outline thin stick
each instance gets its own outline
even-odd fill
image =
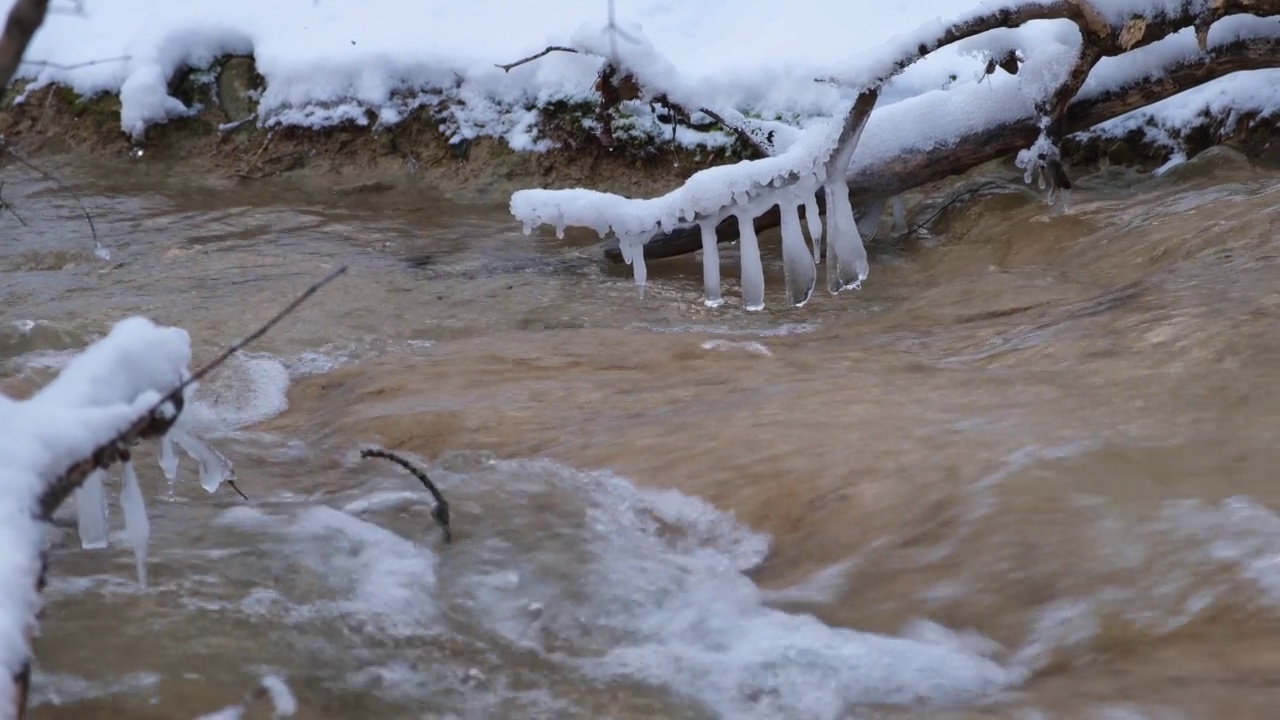
[[[122,62],[130,60],[131,56],[122,56],[85,61],[79,63],[69,64],[62,64],[49,61],[31,60],[24,60],[19,64],[49,68],[66,71],[102,64],[113,62]]]
[[[564,52],[576,54],[581,52],[573,47],[559,46],[549,46],[541,52],[508,64],[495,64],[495,66],[507,72],[521,65],[531,62],[547,55],[553,52]]]
[[[231,487],[241,498],[247,502],[250,500],[239,488],[236,484],[234,480],[229,479],[224,482]]]
[[[0,209],[4,209],[7,210],[14,215],[14,216],[23,227],[27,227],[27,223],[25,221],[8,202],[3,200],[2,196],[0,196]],[[2,195],[3,185],[4,187],[4,181],[0,179],[0,195]]]
[[[436,505],[432,512],[432,517],[442,529],[445,543],[451,543],[452,539],[449,508],[448,504],[442,493],[426,474],[406,459],[392,452],[374,448],[361,450],[361,458],[377,457],[386,459],[400,465],[420,480],[436,501]]]
[[[14,149],[8,148],[9,155],[14,158],[21,164],[39,174],[46,179],[56,183],[62,189],[72,196],[81,210],[91,230],[91,235],[95,245],[95,249],[101,251],[103,247],[99,240],[92,217],[78,195],[61,179],[37,166],[17,153]]]
[[[224,362],[231,356],[264,335],[283,319],[294,311],[304,302],[329,283],[347,271],[349,267],[345,265],[338,268],[322,279],[309,287],[277,314],[248,336],[235,343],[184,381],[167,396],[156,404],[153,409],[157,409],[172,397],[177,395],[188,386],[198,381]]]

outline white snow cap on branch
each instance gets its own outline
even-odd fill
[[[12,678],[20,671],[30,654],[28,634],[34,627],[40,600],[36,589],[45,539],[45,526],[37,518],[40,495],[74,464],[91,456],[96,449],[110,442],[189,375],[190,337],[184,329],[159,326],[144,318],[136,317],[117,322],[110,333],[70,361],[53,381],[27,401],[15,401],[0,394],[0,425],[6,432],[5,442],[0,444],[0,546],[5,549],[0,555],[0,669]],[[137,537],[141,497],[140,493],[131,499],[127,497],[125,514],[131,536]],[[13,683],[0,682],[0,706],[5,712],[14,707]],[[183,398],[189,401],[195,387],[188,387]],[[126,486],[126,494],[137,492],[136,483],[132,489]]]

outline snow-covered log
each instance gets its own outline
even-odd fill
[[[1159,69],[1157,74],[1131,81],[1118,80],[1115,85],[1092,84],[1069,104],[1062,118],[1062,137],[1084,132],[1136,110],[1168,100],[1184,92],[1232,74],[1252,70],[1280,68],[1280,37],[1263,36],[1229,40],[1209,47],[1204,54],[1192,53]],[[851,166],[849,183],[855,198],[871,187],[875,196],[888,197],[960,174],[990,161],[1015,156],[1018,151],[1033,144],[1042,131],[1035,116],[1028,115],[1021,120],[976,129],[933,142],[895,146],[895,151],[864,160],[855,156]],[[645,247],[647,259],[661,259],[691,253],[702,248],[701,229],[696,225],[683,225],[668,233],[657,233]],[[872,113],[865,135],[877,139],[916,106],[928,103],[928,98],[910,99]],[[754,227],[758,234],[781,225],[779,212],[775,208],[755,218]],[[738,236],[737,224],[731,219],[716,226],[717,242],[734,242]],[[622,262],[620,251],[611,248],[605,252],[610,260]],[[820,211],[825,209],[821,193],[814,199]]]
[[[820,257],[821,233],[827,237],[828,289],[834,292],[858,285],[866,276],[865,250],[850,208],[855,203],[873,206],[905,190],[1016,152],[1029,182],[1039,179],[1052,195],[1071,186],[1058,158],[1063,137],[1235,71],[1277,66],[1280,0],[997,0],[945,23],[941,19],[885,43],[823,79],[846,89],[846,101],[839,113],[791,133],[776,133],[773,156],[695,173],[683,186],[659,198],[633,199],[583,189],[519,191],[511,197],[511,210],[528,231],[538,225],[586,227],[617,238],[619,256],[634,267],[637,283],[645,282],[645,258],[703,249],[708,305],[720,304],[716,243],[741,239],[743,306],[751,310],[764,306],[757,233],[767,227],[782,227],[788,296],[795,305],[804,303],[813,284],[796,259],[805,241],[798,221],[802,210],[808,218],[815,259]],[[962,83],[867,110],[885,83],[914,62],[947,45],[987,61],[987,81]],[[610,40],[618,49],[609,62],[644,79],[648,92],[679,84],[636,29]],[[826,214],[825,234],[812,215]],[[696,100],[676,94],[685,106],[696,106]]]

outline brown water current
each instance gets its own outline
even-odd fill
[[[460,204],[421,190],[347,196],[285,180],[213,187],[169,173],[59,167],[84,198],[112,259],[98,260],[75,202],[48,181],[7,168],[3,196],[23,219],[0,211],[0,388],[21,396],[46,379],[66,356],[132,313],[189,329],[198,363],[254,328],[310,283],[344,262],[351,270],[200,389],[203,434],[230,457],[249,499],[201,490],[189,459],[171,489],[146,448],[139,468],[153,523],[148,587],[139,587],[127,545],[81,551],[71,507],[60,515],[35,677],[34,718],[192,717],[237,701],[266,672],[287,680],[306,718],[1271,718],[1280,693],[1280,176],[1216,149],[1157,178],[1113,169],[1080,179],[1068,207],[1052,206],[1008,175],[941,213],[927,230],[893,240],[886,219],[864,289],[786,307],[776,234],[764,235],[769,308],[750,314],[738,307],[736,254],[722,247],[726,307],[702,307],[699,257],[653,263],[643,297],[624,270],[605,267],[589,240],[522,234],[501,199]],[[403,450],[424,463],[453,502],[455,544],[442,545],[425,491],[395,465],[357,457],[368,444]],[[941,199],[913,200],[909,223],[931,216]]]

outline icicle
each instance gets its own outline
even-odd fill
[[[720,284],[720,266],[716,228],[717,223],[712,219],[704,219],[700,224],[703,253],[704,299],[705,306],[714,308],[723,305]]]
[[[231,464],[221,453],[205,444],[203,441],[181,429],[175,427],[170,430],[173,440],[198,462],[199,468],[200,483],[205,490],[210,493],[214,492],[223,481],[234,479],[235,475]]]
[[[740,244],[741,285],[744,309],[750,311],[764,310],[764,273],[753,218],[744,212],[736,215],[739,226]]]
[[[901,195],[894,195],[892,198],[893,230],[894,234],[899,236],[904,235],[909,231],[905,219],[905,210]]]
[[[78,529],[82,549],[100,549],[108,546],[107,529],[107,505],[103,482],[104,471],[94,470],[76,492],[78,519]]]
[[[145,588],[147,584],[147,580],[145,564],[147,548],[150,532],[150,527],[143,497],[132,462],[127,460],[123,465],[123,484],[120,500],[125,522],[125,535],[134,552],[139,584]]]
[[[643,289],[647,281],[647,268],[645,260],[644,248],[644,244],[637,242],[634,254],[633,273],[635,284]]]
[[[828,258],[828,273],[829,287],[836,291],[860,287],[860,282],[867,277],[869,268],[865,249],[859,235],[848,193],[847,181],[840,176],[828,180],[826,184],[828,253],[835,256],[835,284],[832,283],[831,257]]]
[[[875,237],[878,230],[886,199],[882,198],[876,198],[854,211],[857,229],[860,237],[869,239]]]
[[[555,228],[555,232],[557,239],[563,240],[566,229],[564,223],[558,223]]]
[[[813,247],[813,254],[815,266],[821,262],[822,252],[822,222],[815,196],[809,195],[804,202],[806,220]]]
[[[834,211],[833,191],[830,185],[824,185],[824,189],[827,213],[826,218],[826,279],[828,292],[835,294],[841,291],[843,284],[838,280],[837,271],[839,245],[834,240],[841,232],[838,226],[840,219]]]
[[[785,277],[789,300],[797,307],[804,305],[811,297],[816,281],[816,268],[810,261],[811,257],[809,250],[805,243],[799,217],[799,207],[785,201],[780,206],[782,243]]]
[[[166,433],[161,439],[160,443],[159,458],[159,465],[170,486],[170,492],[172,490],[177,478],[179,466],[179,459],[174,450],[172,437],[170,433]]]

